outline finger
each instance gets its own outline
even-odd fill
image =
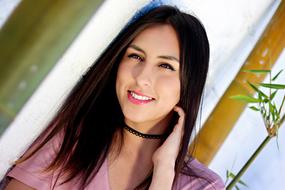
[[[179,117],[178,123],[179,122],[184,122],[185,114],[184,110],[181,108],[177,106],[174,107],[174,111],[176,111],[178,113]]]
[[[185,114],[182,108],[178,107],[175,107],[174,110],[175,111],[178,113],[179,117],[177,124],[174,127],[173,132],[172,132],[175,137],[176,135],[176,139],[180,142],[182,140],[184,133],[184,120]]]
[[[185,113],[184,113],[183,109],[177,106],[175,106],[174,108],[174,112],[175,111],[178,113],[179,117],[178,121],[175,127],[176,128],[178,128],[178,130],[182,131],[184,124],[185,117]]]

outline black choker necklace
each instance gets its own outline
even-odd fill
[[[126,125],[124,125],[124,128],[129,132],[133,134],[142,138],[155,139],[162,139],[167,137],[167,134],[158,135],[150,134],[145,134],[138,131]]]

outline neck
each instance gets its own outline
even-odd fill
[[[125,125],[143,134],[144,134],[162,135],[166,133],[170,122],[171,117],[172,119],[173,114],[171,111],[170,113],[162,118],[148,121],[142,122],[134,122],[125,118]]]
[[[152,163],[152,156],[158,147],[163,143],[165,139],[155,139],[143,138],[135,135],[131,133],[125,129],[122,129],[117,131],[115,135],[111,146],[109,158],[112,160],[114,160],[119,157],[123,156],[129,160],[139,160],[145,162]],[[169,114],[162,120],[156,123],[151,124],[149,123],[144,123],[144,126],[142,123],[138,124],[125,122],[128,126],[142,133],[147,134],[166,134],[170,119],[173,115]]]
[[[151,161],[152,157],[153,154],[160,145],[164,142],[165,138],[161,139],[156,139],[144,138],[137,136],[134,134],[125,129],[123,129],[123,131],[122,135],[117,135],[117,137],[122,138],[124,139],[120,139],[116,138],[119,140],[122,140],[123,143],[121,149],[117,149],[119,154],[120,155],[128,157],[128,159],[142,159],[145,161]],[[146,123],[132,123],[125,121],[126,125],[140,132],[140,133],[161,135],[166,133],[167,131],[170,119],[173,116],[170,114],[163,119],[156,123],[150,123],[152,122]],[[121,143],[113,143],[113,145],[119,147]]]

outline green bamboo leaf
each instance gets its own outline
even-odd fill
[[[258,99],[261,100],[262,100],[262,98],[261,94],[258,93]],[[259,107],[261,104],[261,102],[259,102]]]
[[[279,115],[278,110],[275,103],[272,104],[272,106],[275,114],[275,118],[274,121],[273,119],[274,123],[280,119],[280,113]]]
[[[226,172],[226,180],[227,182],[230,178],[230,173],[228,169]]]
[[[234,179],[236,176],[235,174],[228,170],[226,171],[227,179],[232,178]],[[246,187],[248,187],[248,185],[240,179],[236,182]],[[234,186],[239,189],[237,185]]]
[[[272,81],[276,80],[277,78],[283,70],[283,69],[279,71],[272,79]]]
[[[231,172],[229,170],[229,177],[231,178],[235,178],[235,175]]]
[[[272,71],[270,70],[243,70],[243,72],[256,73],[269,73]]]
[[[281,105],[280,105],[278,113],[280,116],[281,111],[285,101],[285,94],[282,99]]]
[[[272,104],[273,106],[274,111],[277,115],[278,113],[278,111],[275,103]]]
[[[247,82],[251,87],[253,89],[259,94],[264,97],[267,98],[269,97],[265,94],[254,85],[252,83],[248,82]]]
[[[238,183],[246,187],[248,187],[248,185],[244,182],[241,180],[239,180]]]
[[[250,96],[242,95],[234,95],[236,96],[232,96],[229,98],[236,100],[243,101],[249,103],[255,103],[262,102],[258,99]]]
[[[226,179],[225,184],[227,184],[227,182],[228,182],[230,178],[229,174],[229,170],[226,170]]]
[[[275,96],[278,90],[274,91],[270,96],[270,101],[271,99],[272,101]]]
[[[260,83],[260,85],[267,88],[276,89],[285,89],[285,85],[281,84],[274,84],[264,83]]]
[[[262,115],[265,120],[266,118],[266,112],[263,112]]]
[[[255,111],[260,111],[260,109],[259,109],[254,106],[250,106],[249,108]]]
[[[235,186],[236,190],[240,190],[238,186],[236,184]]]
[[[269,103],[269,109],[270,113],[272,116],[273,122],[275,119],[275,112],[272,104],[271,103],[270,101]]]

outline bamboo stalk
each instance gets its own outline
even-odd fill
[[[272,137],[269,136],[268,135],[256,150],[250,158],[241,169],[235,177],[227,187],[226,189],[229,190],[231,190],[236,184],[240,179],[241,177],[246,171],[256,158],[266,145],[270,141]]]
[[[246,172],[249,167],[254,161],[259,154],[264,148],[273,137],[268,135],[263,141],[260,145],[256,150],[245,164],[240,170],[238,173],[229,184],[226,188],[227,190],[231,190],[238,182],[244,173]],[[280,128],[283,123],[285,119],[285,114],[284,114],[279,123],[278,129],[279,128]]]

